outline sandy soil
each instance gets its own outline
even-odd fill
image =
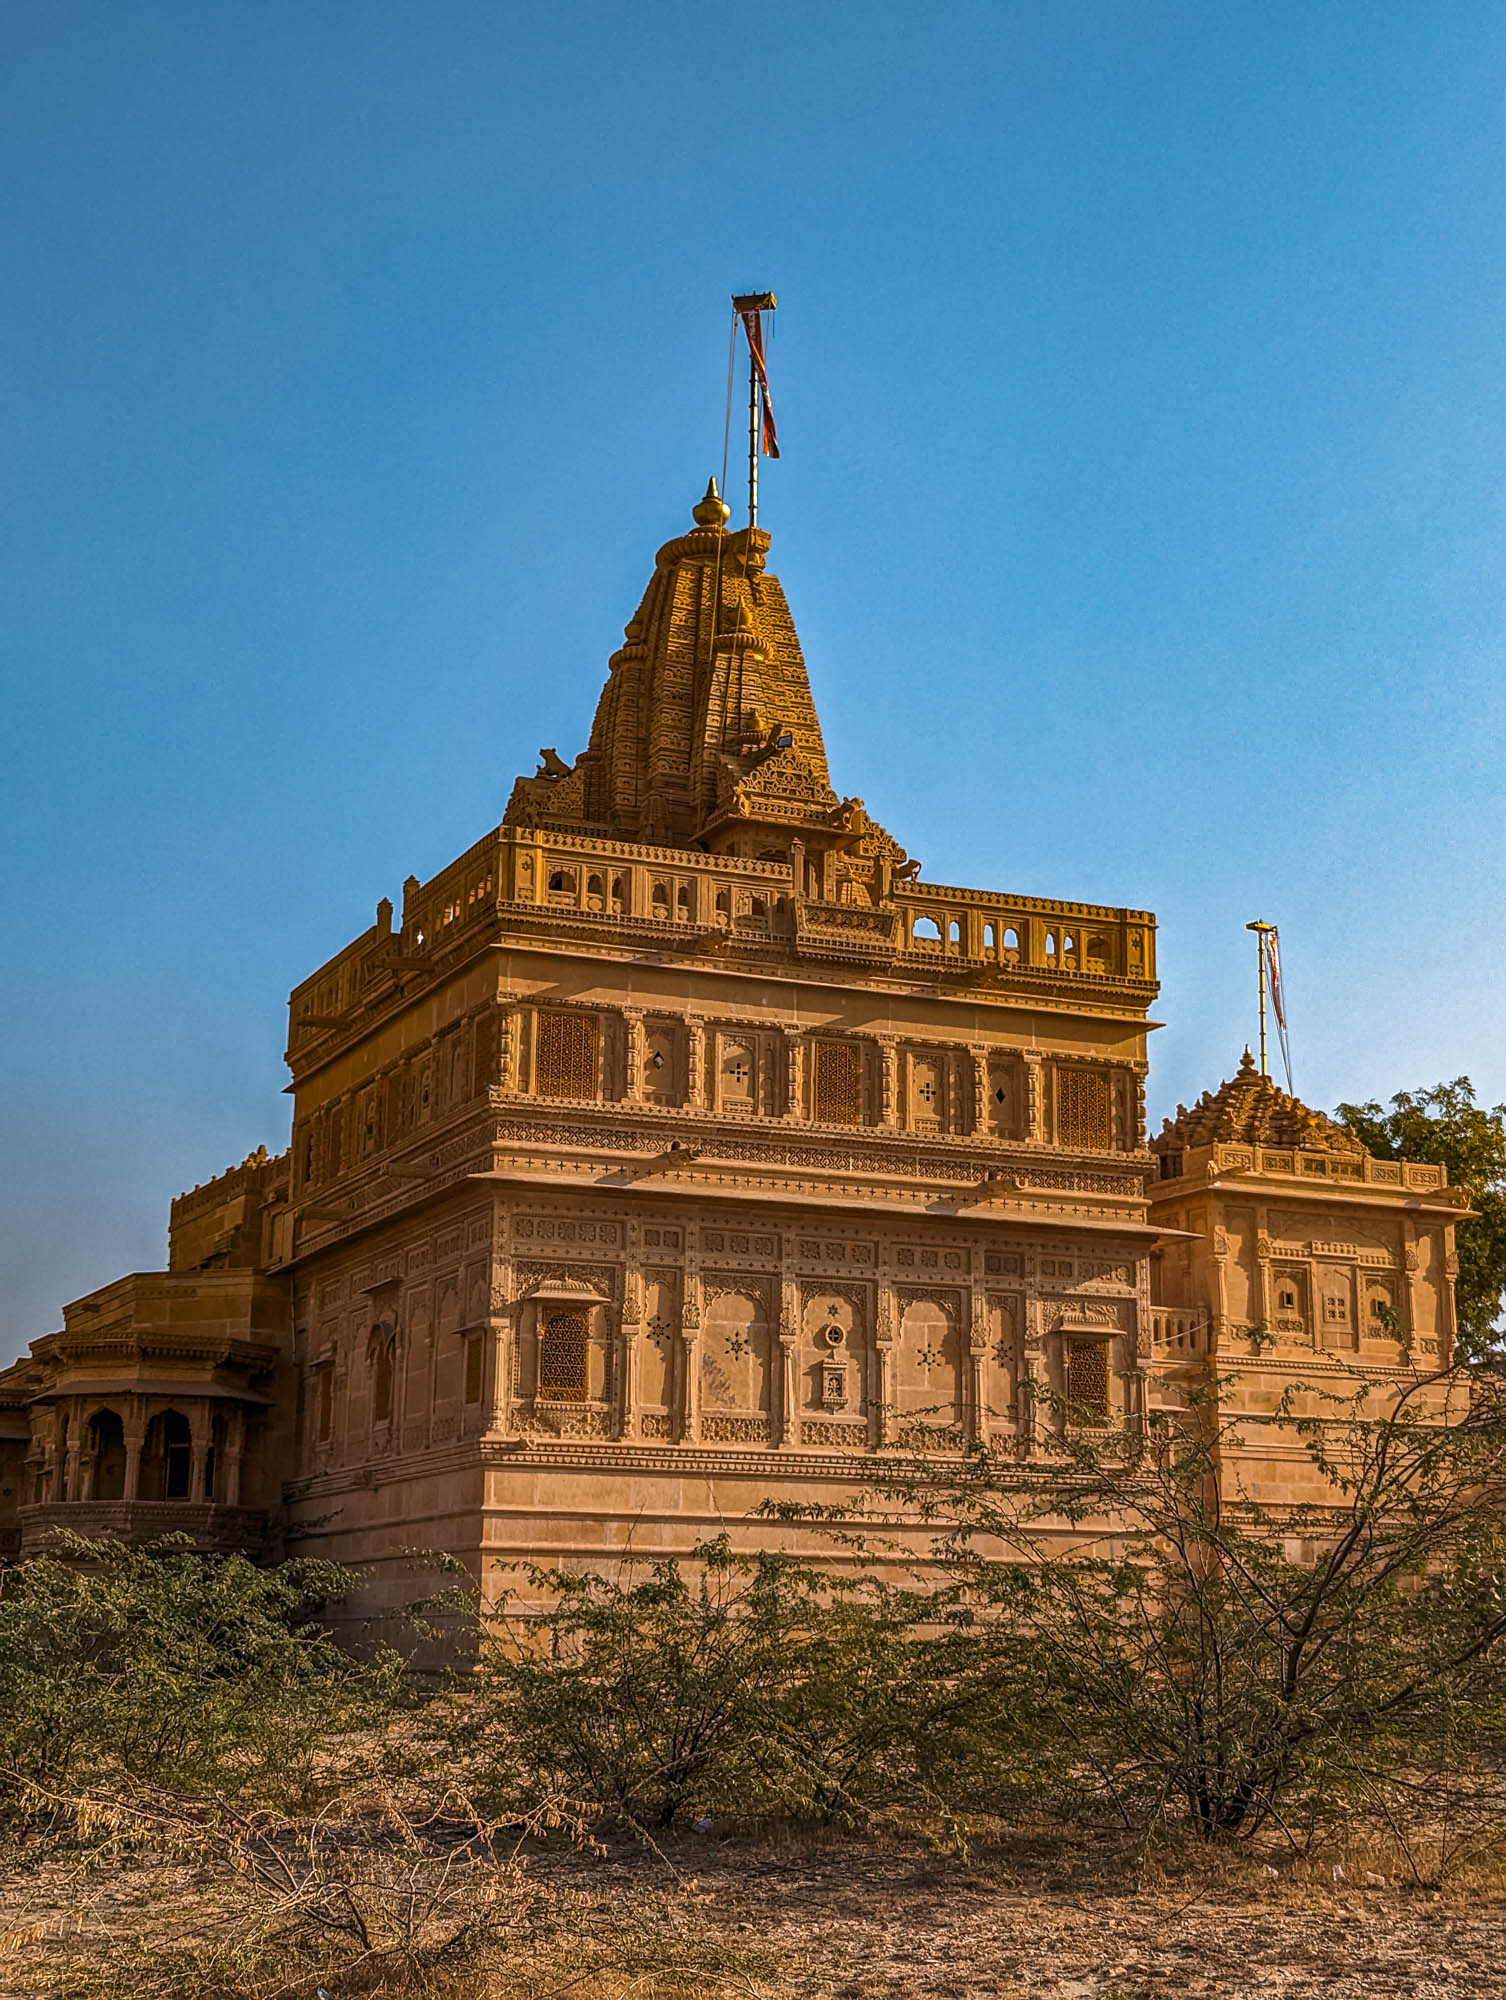
[[[609,1931],[628,1913],[665,1912],[665,1957],[655,1969],[586,1973],[598,1953],[561,1942],[509,1976],[487,1975],[472,1988],[477,2000],[682,2000],[804,2000],[1129,2000],[1218,1995],[1220,2000],[1446,2000],[1446,1996],[1506,1994],[1506,1899],[1493,1888],[1468,1894],[1327,1879],[1302,1881],[1243,1861],[1202,1886],[1182,1868],[1142,1888],[1094,1855],[975,1853],[967,1862],[881,1842],[728,1838],[714,1832],[667,1841],[660,1859],[619,1843],[603,1854],[549,1853],[533,1861],[535,1876],[564,1888]],[[55,1996],[133,1992],[127,1936],[147,1932],[169,1909],[177,1926],[220,1893],[184,1870],[137,1860],[79,1880],[48,1867],[0,1885],[0,2000],[55,2000]],[[698,1940],[698,1969],[688,1986],[676,1978],[675,1934]]]
[[[1234,1882],[1163,1881],[1153,1888],[1109,1887],[1088,1861],[1076,1882],[1038,1878],[1072,1872],[1071,1862],[1023,1870],[1007,1856],[974,1856],[970,1863],[853,1843],[780,1857],[712,1836],[676,1841],[666,1857],[685,1875],[707,1925],[730,1938],[753,1941],[777,1963],[789,1992],[818,1992],[837,2000],[1151,2000],[1176,1995],[1295,2000],[1506,1994],[1506,1897],[1482,1901],[1395,1886],[1360,1886],[1267,1877],[1263,1862],[1236,1866]],[[596,1868],[596,1890],[627,1896],[651,1871],[644,1859],[615,1854]],[[568,1862],[559,1872],[575,1877],[580,1864]]]

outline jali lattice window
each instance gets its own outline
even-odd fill
[[[588,1346],[586,1320],[580,1313],[554,1313],[544,1321],[539,1338],[537,1397],[539,1401],[585,1401],[588,1389],[587,1374]]]
[[[863,1121],[863,1053],[859,1046],[851,1042],[817,1041],[813,1049],[813,1116],[817,1122],[859,1126]]]
[[[1071,1340],[1067,1347],[1066,1389],[1071,1421],[1078,1422],[1104,1422],[1108,1416],[1108,1342],[1099,1339]]]
[[[1108,1149],[1110,1142],[1109,1086],[1107,1077],[1102,1072],[1064,1067],[1057,1072],[1057,1138],[1060,1146],[1088,1149]]]
[[[598,1026],[594,1018],[583,1013],[541,1012],[538,1017],[535,1074],[535,1091],[541,1096],[579,1100],[594,1099],[597,1095]]]

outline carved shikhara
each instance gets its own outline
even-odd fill
[[[85,1520],[160,1533],[166,1508],[207,1546],[283,1547],[369,1566],[388,1593],[409,1547],[445,1547],[482,1576],[532,1560],[615,1561],[635,1534],[677,1553],[722,1525],[752,1543],[756,1502],[853,1491],[873,1453],[989,1442],[1033,1477],[1068,1418],[1133,1428],[1210,1390],[1228,1414],[1269,1410],[1299,1380],[1385,1392],[1451,1350],[1456,1197],[1436,1167],[1366,1158],[1351,1137],[1254,1074],[1252,1063],[1145,1143],[1146,1018],[1156,991],[1154,918],[1144,912],[932,884],[862,803],[835,790],[795,628],[760,529],[729,533],[706,502],[665,547],[612,665],[586,749],[571,763],[550,749],[513,790],[504,822],[427,883],[417,882],[291,994],[292,1136],[286,1154],[260,1153],[174,1204],[169,1271],[123,1279],[80,1302],[0,1382],[13,1442],[0,1435],[0,1556]],[[1303,1504],[1292,1453],[1257,1428],[1234,1470],[1242,1492]]]

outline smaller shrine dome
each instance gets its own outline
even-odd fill
[[[1190,1108],[1179,1104],[1175,1118],[1167,1119],[1160,1134],[1150,1142],[1158,1153],[1189,1150],[1221,1143],[1247,1144],[1275,1148],[1297,1148],[1355,1157],[1364,1155],[1364,1145],[1349,1129],[1280,1090],[1268,1075],[1260,1073],[1247,1046],[1235,1075],[1213,1092],[1207,1092]]]

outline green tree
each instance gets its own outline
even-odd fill
[[[856,1825],[896,1792],[925,1797],[929,1760],[945,1753],[946,1717],[957,1705],[950,1679],[934,1662],[934,1642],[913,1638],[911,1599],[869,1578],[824,1574],[781,1554],[737,1556],[725,1534],[695,1546],[689,1563],[627,1560],[614,1575],[538,1569],[528,1573],[542,1612],[505,1603],[480,1611],[476,1662],[424,1716],[422,1728],[445,1746],[442,1761],[483,1811],[503,1812],[512,1802],[564,1797],[643,1829],[668,1826],[686,1809],[745,1810]]]
[[[115,1539],[60,1537],[56,1552],[30,1559],[6,1574],[0,1589],[0,1795],[24,1796],[28,1784],[61,1793],[147,1784],[209,1791],[256,1800],[293,1800],[305,1795],[331,1734],[369,1716],[373,1699],[390,1691],[393,1663],[362,1666],[335,1645],[316,1617],[325,1602],[348,1594],[353,1573],[324,1562],[292,1561],[264,1569],[240,1557],[196,1554],[180,1536],[135,1548]]]
[[[1388,1111],[1378,1102],[1339,1105],[1337,1114],[1376,1157],[1429,1162],[1445,1166],[1450,1182],[1467,1190],[1477,1216],[1459,1226],[1457,1234],[1459,1269],[1456,1291],[1459,1358],[1479,1360],[1499,1351],[1506,1336],[1500,1320],[1506,1289],[1506,1104],[1487,1109],[1476,1104],[1471,1079],[1463,1077],[1424,1090],[1397,1092]]]
[[[1062,1443],[1039,1483],[1021,1481],[1014,1455],[980,1447],[958,1468],[933,1463],[886,1495],[936,1525],[935,1558],[975,1615],[974,1679],[999,1687],[1001,1727],[1032,1770],[1036,1792],[1074,1819],[1107,1809],[1126,1827],[1180,1820],[1209,1842],[1245,1838],[1273,1825],[1293,1834],[1370,1810],[1397,1824],[1416,1800],[1441,1801],[1450,1764],[1472,1762],[1464,1797],[1498,1815],[1501,1801],[1483,1766],[1497,1760],[1502,1655],[1506,1648],[1506,1411],[1463,1369],[1416,1380],[1385,1415],[1373,1415],[1365,1384],[1348,1400],[1298,1384],[1283,1414],[1327,1479],[1331,1498],[1322,1505],[1268,1507],[1225,1491],[1226,1450],[1239,1436],[1211,1411],[1152,1422],[1146,1434]]]

